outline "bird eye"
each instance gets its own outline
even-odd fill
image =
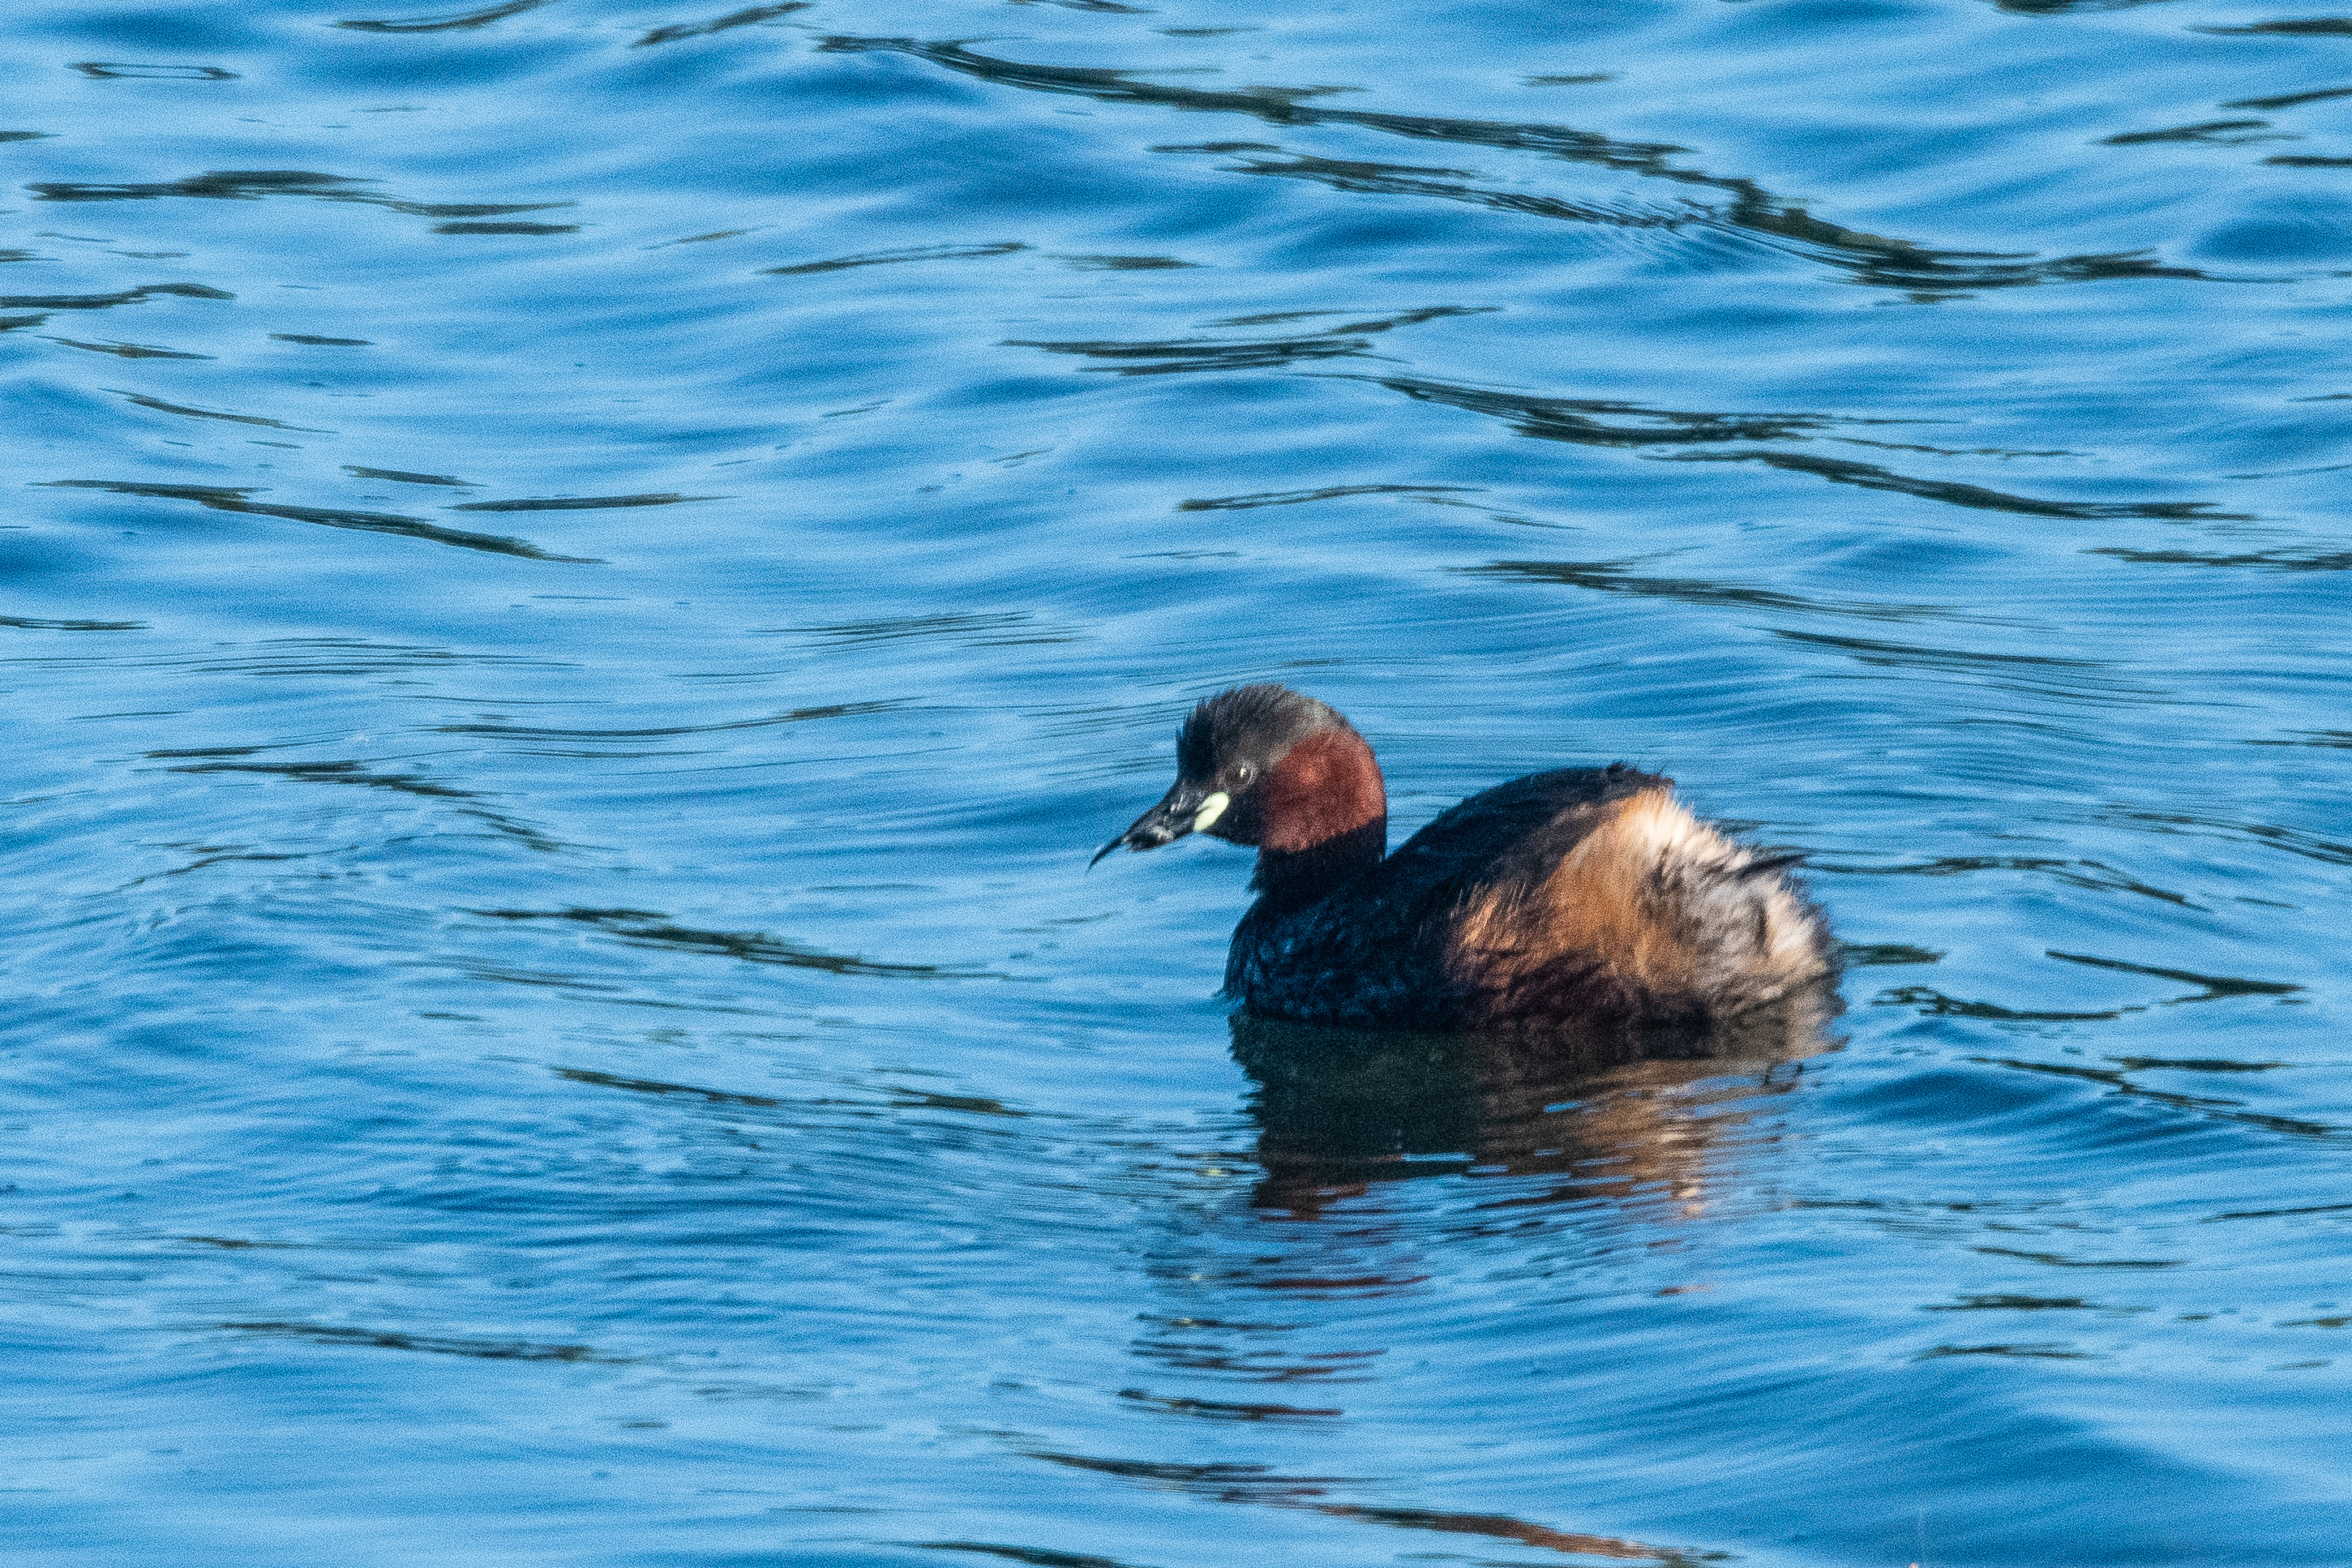
[[[1237,763],[1233,767],[1231,775],[1235,784],[1242,785],[1248,784],[1254,776],[1255,771],[1251,764],[1244,763]]]

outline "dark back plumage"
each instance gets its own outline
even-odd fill
[[[1464,914],[1487,900],[1525,900],[1617,805],[1671,782],[1622,765],[1553,771],[1525,776],[1473,797],[1440,815],[1393,852],[1310,903],[1286,909],[1263,900],[1244,917],[1230,950],[1225,989],[1260,1016],[1342,1027],[1443,1030],[1491,1026],[1496,1021],[1467,977],[1454,973],[1449,954]],[[1612,998],[1595,994],[1570,1010],[1592,1013]],[[1590,978],[1571,962],[1578,981]]]

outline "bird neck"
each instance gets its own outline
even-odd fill
[[[1252,886],[1261,891],[1261,904],[1278,910],[1312,902],[1385,857],[1386,811],[1383,781],[1370,747],[1358,732],[1343,724],[1312,733],[1294,745],[1261,783],[1252,804],[1260,854]]]
[[[1260,893],[1259,904],[1269,912],[1280,912],[1317,902],[1341,884],[1381,862],[1386,853],[1386,821],[1384,813],[1304,849],[1286,850],[1268,846],[1261,848],[1250,886]]]

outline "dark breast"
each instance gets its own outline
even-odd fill
[[[1669,787],[1670,781],[1619,765],[1605,769],[1567,769],[1528,775],[1480,794],[1443,814],[1388,857],[1305,903],[1260,899],[1237,927],[1229,957],[1225,990],[1258,1016],[1320,1026],[1383,1029],[1453,1030],[1515,1022],[1495,1015],[1495,998],[1455,962],[1465,912],[1533,892],[1573,848],[1632,796]],[[1570,953],[1554,970],[1544,1007],[1553,1015],[1626,1005],[1601,964],[1580,965]]]

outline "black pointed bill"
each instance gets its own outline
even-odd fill
[[[1120,847],[1139,851],[1160,847],[1191,833],[1209,829],[1231,805],[1231,798],[1224,791],[1213,791],[1204,785],[1180,780],[1160,802],[1142,816],[1123,833],[1104,846],[1088,863],[1089,867]]]

